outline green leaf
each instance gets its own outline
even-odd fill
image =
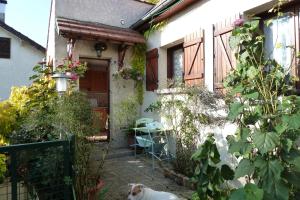
[[[281,174],[284,168],[283,167],[279,160],[263,160],[263,159],[259,157],[255,160],[254,164],[258,169],[258,173],[261,178],[263,189],[269,193],[271,193],[274,188],[275,183],[281,180]]]
[[[244,188],[246,193],[246,199],[249,200],[262,200],[263,198],[263,194],[264,194],[263,190],[258,188],[256,185],[249,183],[247,184],[246,184]]]
[[[280,135],[288,129],[286,128],[288,128],[286,124],[278,124],[275,128],[276,132]]]
[[[242,93],[244,89],[243,85],[239,85],[235,86],[231,91],[230,94],[233,95],[237,94],[238,93]]]
[[[196,169],[195,167],[195,172],[194,173],[196,176],[200,174],[201,170],[200,169],[200,165],[197,165]]]
[[[257,99],[259,97],[259,93],[258,92],[254,92],[249,94],[244,95],[245,98],[250,99]]]
[[[287,186],[281,181],[277,181],[269,183],[268,184],[270,188],[267,192],[264,193],[264,199],[271,200],[275,200],[273,199],[280,200],[288,200],[289,198],[289,190]]]
[[[243,104],[239,103],[240,102],[236,102],[230,105],[230,110],[228,115],[228,119],[232,121],[236,119],[238,115],[242,112],[244,107]]]
[[[251,29],[255,30],[254,29],[260,28],[259,27],[260,20],[252,20],[250,21]]]
[[[234,49],[238,47],[240,43],[241,37],[237,35],[238,36],[231,36],[229,39],[229,44],[232,49]]]
[[[253,164],[248,159],[244,158],[245,159],[241,160],[238,166],[235,171],[235,179],[240,178],[238,177],[242,177],[246,175],[250,175],[253,174],[255,168]]]
[[[300,173],[296,172],[289,172],[285,171],[283,174],[283,178],[287,180],[286,181],[290,184],[291,184],[296,187],[300,189]]]
[[[233,192],[230,196],[229,200],[262,200],[263,198],[264,193],[262,189],[259,189],[256,185],[249,183],[245,185],[244,188],[241,188],[234,191]]]
[[[282,121],[287,124],[288,124],[288,128],[291,129],[296,129],[300,128],[300,113],[296,113],[298,114],[288,115],[286,115],[282,117]]]
[[[294,165],[292,169],[296,171],[296,172],[300,172],[300,157],[298,157],[296,158],[290,163]]]
[[[275,132],[266,132],[262,133],[260,132],[256,132],[253,137],[253,141],[255,145],[259,150],[263,154],[268,152],[269,151],[273,150],[279,142],[279,138]]]
[[[229,198],[229,200],[245,200],[246,198],[246,193],[244,189],[245,188],[241,188],[234,190],[231,194]]]
[[[267,27],[271,25],[270,24],[274,23],[273,22],[273,19],[268,19],[270,20],[267,20],[265,24]]]
[[[226,180],[233,180],[234,176],[234,171],[227,165],[222,165],[221,169],[221,173],[222,177]]]
[[[257,75],[259,73],[258,69],[253,66],[251,66],[247,71],[247,75],[250,79],[254,79]]]
[[[252,149],[252,145],[246,140],[242,141],[243,140],[236,141],[234,137],[235,136],[228,136],[227,139],[229,144],[229,148],[228,152],[233,154],[236,153],[241,153],[239,154],[244,155],[250,153],[251,149]],[[246,134],[242,133],[244,134],[241,133],[241,137],[246,137]]]
[[[287,138],[284,138],[282,142],[283,146],[283,149],[287,152],[289,152],[291,149],[293,145],[293,141]]]

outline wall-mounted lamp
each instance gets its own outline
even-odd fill
[[[101,57],[103,51],[107,50],[107,45],[105,43],[101,42],[97,42],[94,46],[95,51],[96,49],[97,57]]]

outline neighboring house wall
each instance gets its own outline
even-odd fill
[[[143,17],[144,14],[152,8],[152,5],[137,1],[133,0],[79,0],[53,0],[56,1],[56,16],[61,17],[72,19],[76,19],[81,21],[92,22],[96,22],[117,27],[128,28],[139,19]]]
[[[33,74],[32,68],[46,56],[42,51],[38,50],[34,47],[25,41],[18,38],[13,34],[7,31],[0,27],[0,37],[4,37],[11,38],[11,58],[8,59],[0,58],[0,101],[8,98],[10,94],[11,86],[21,86],[28,85],[32,82],[28,78]]]
[[[224,22],[235,15],[242,14],[246,11],[251,10],[253,12],[266,10],[271,0],[241,0],[237,2],[236,0],[204,0],[197,3],[167,20],[167,24],[163,29],[152,34],[148,40],[148,51],[158,47],[159,56],[158,59],[158,90],[154,91],[146,91],[145,95],[145,99],[142,110],[145,110],[148,106],[159,98],[167,98],[170,91],[167,87],[167,49],[184,42],[185,36],[201,29],[204,30],[204,81],[205,85],[210,91],[214,91],[214,36],[213,25],[219,22]],[[227,123],[222,126],[208,127],[200,131],[214,133],[217,139],[217,144],[221,154],[222,160],[229,163],[237,163],[234,158],[227,154],[227,143],[226,139],[227,135],[235,133],[236,129],[235,124]],[[157,118],[157,116],[147,112],[142,115]],[[227,24],[231,24],[234,22],[227,22]],[[166,119],[159,119],[163,121]]]

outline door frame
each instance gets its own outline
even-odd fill
[[[107,70],[108,92],[108,127],[107,138],[106,140],[102,140],[99,142],[110,142],[110,133],[111,129],[110,124],[111,126],[110,119],[111,111],[110,107],[111,107],[110,103],[111,95],[110,78],[110,72],[111,58],[101,58],[93,57],[83,56],[79,56],[79,61],[83,59],[90,60],[96,60],[103,61],[107,61]]]

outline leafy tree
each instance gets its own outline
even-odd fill
[[[225,84],[230,96],[230,110],[228,118],[238,125],[238,130],[235,135],[228,138],[230,146],[228,151],[242,159],[235,171],[235,178],[246,176],[248,184],[243,188],[236,190],[232,193],[230,199],[269,199],[280,200],[295,199],[299,195],[300,179],[300,155],[298,139],[300,131],[300,97],[293,94],[293,80],[290,74],[290,69],[285,69],[273,59],[266,55],[265,50],[265,37],[260,29],[260,22],[259,18],[255,18],[246,22],[240,21],[233,31],[230,40],[231,47],[235,50],[237,59],[237,68],[228,76]]]

